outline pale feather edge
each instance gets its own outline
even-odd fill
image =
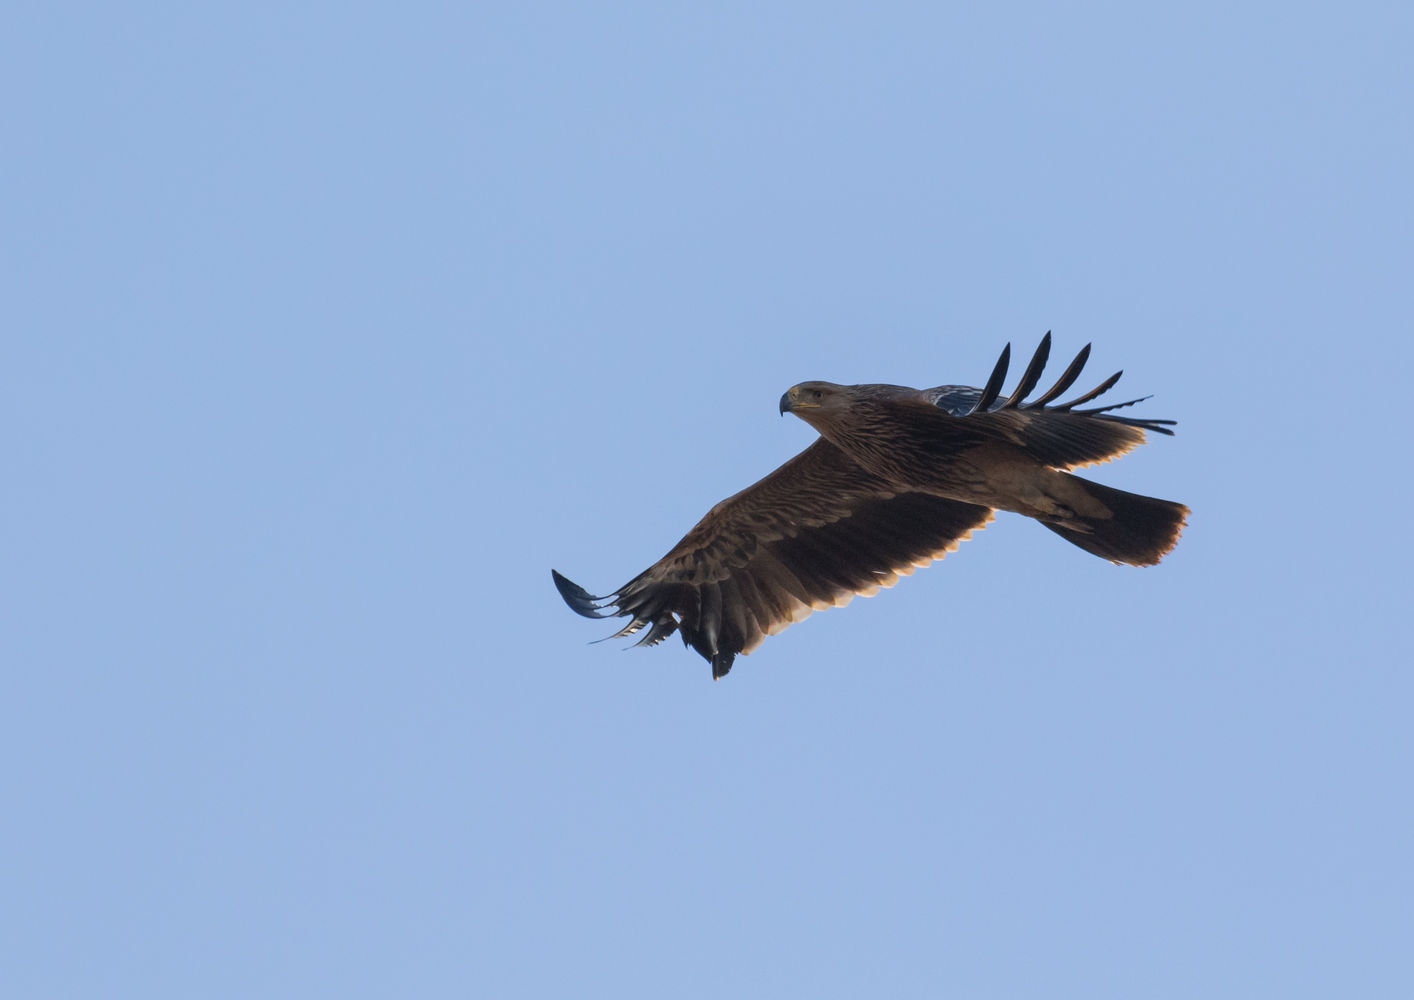
[[[808,618],[816,611],[823,611],[846,606],[857,596],[866,597],[876,596],[882,589],[890,589],[898,583],[901,577],[910,576],[918,569],[927,568],[971,539],[975,532],[983,530],[995,520],[995,512],[990,512],[982,523],[960,535],[941,548],[903,567],[890,570],[887,577],[879,580],[876,584],[859,591],[846,591],[836,596],[833,602],[820,601],[809,605],[793,597],[794,607],[791,617],[773,624],[755,643],[741,651],[741,655],[748,655],[760,646],[767,637],[780,634],[787,628]]]

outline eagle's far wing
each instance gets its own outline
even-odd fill
[[[1172,436],[1174,421],[1123,416],[1112,412],[1143,401],[1146,397],[1100,407],[1075,409],[1110,390],[1123,373],[1117,372],[1094,389],[1066,403],[1050,405],[1076,382],[1090,354],[1090,344],[1084,347],[1053,387],[1029,404],[1024,400],[1037,386],[1049,356],[1051,337],[1047,332],[1013,393],[1004,398],[1000,395],[1010,359],[1010,344],[1005,348],[984,389],[946,385],[923,392],[924,398],[943,414],[958,418],[952,428],[1016,444],[1041,463],[1064,471],[1119,458],[1146,442],[1146,430]]]
[[[714,678],[727,674],[737,653],[750,653],[765,639],[818,610],[846,604],[856,595],[870,596],[953,550],[993,517],[989,508],[916,493],[895,493],[822,438],[760,482],[718,504],[663,558],[612,595],[597,599],[555,571],[554,582],[570,608],[587,617],[630,617],[630,623],[612,638],[650,629],[639,644],[653,646],[680,629],[684,642],[712,663]]]

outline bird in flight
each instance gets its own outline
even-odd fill
[[[1113,412],[1147,399],[1079,409],[1116,385],[1122,371],[1070,402],[1052,405],[1080,376],[1091,350],[1088,343],[1051,388],[1029,403],[1048,360],[1051,340],[1047,332],[1013,392],[1001,395],[1011,356],[1008,343],[984,388],[950,385],[922,390],[897,385],[805,382],[790,388],[780,399],[780,413],[793,413],[821,434],[813,444],[762,480],[717,504],[667,555],[612,594],[597,598],[552,569],[554,585],[571,609],[588,618],[627,617],[631,619],[612,639],[649,630],[636,645],[654,646],[676,633],[711,664],[714,680],[726,675],[738,654],[751,654],[762,641],[819,610],[845,605],[856,595],[871,596],[954,550],[1002,509],[1032,517],[1070,543],[1119,565],[1154,566],[1175,546],[1190,510],[1182,504],[1124,492],[1070,474],[1070,470],[1119,458],[1145,442],[1147,430],[1171,436],[1174,421],[1131,417]]]

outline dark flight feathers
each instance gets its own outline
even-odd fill
[[[1035,460],[1055,469],[1070,470],[1120,457],[1145,442],[1145,430],[1172,436],[1174,421],[1120,416],[1109,412],[1142,402],[1146,397],[1080,411],[1074,408],[1107,392],[1117,383],[1123,372],[1117,372],[1094,389],[1066,403],[1051,406],[1046,404],[1066,391],[1080,376],[1091,349],[1087,344],[1052,388],[1031,404],[1024,404],[1025,397],[1037,386],[1049,355],[1051,336],[1047,332],[1016,389],[1004,402],[996,402],[1006,373],[1010,344],[1004,350],[986,388],[982,390],[961,386],[940,386],[922,394],[936,407],[961,421],[937,421],[936,434],[979,433],[1020,446]]]
[[[617,635],[626,637],[650,626],[644,642],[651,646],[680,630],[684,643],[712,662],[714,677],[726,675],[738,653],[751,652],[762,640],[821,609],[847,604],[857,594],[871,595],[946,554],[992,518],[989,508],[919,493],[896,494],[822,438],[762,481],[721,503],[660,561],[610,596],[594,597],[555,571],[553,580],[569,607],[585,617],[624,616],[631,620]]]
[[[751,652],[765,639],[818,610],[848,603],[856,595],[871,595],[951,551],[994,516],[990,507],[897,487],[867,471],[823,437],[761,481],[716,505],[666,556],[612,594],[597,598],[553,570],[554,584],[570,609],[589,618],[624,617],[630,621],[610,639],[644,633],[637,645],[656,645],[678,631],[684,643],[711,662],[714,679],[726,675],[738,654]],[[932,453],[996,442],[1019,448],[1038,465],[1062,471],[1117,458],[1144,442],[1146,430],[1169,435],[1173,421],[1118,416],[1112,412],[1142,400],[1077,410],[1114,386],[1121,372],[1067,403],[1051,405],[1078,380],[1091,351],[1087,343],[1053,386],[1031,403],[1024,402],[1038,385],[1050,354],[1051,338],[1047,332],[1012,394],[1001,396],[1011,354],[1008,344],[984,387],[943,386],[906,396],[891,412]],[[1155,562],[1173,545],[1188,509],[1075,479],[1115,513],[1103,523],[1076,518],[1064,525],[1042,521],[1069,541],[1105,558],[1140,564]]]

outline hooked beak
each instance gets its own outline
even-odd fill
[[[819,408],[821,403],[812,401],[800,391],[800,386],[794,386],[781,397],[780,404],[780,413],[797,412],[802,410]]]

